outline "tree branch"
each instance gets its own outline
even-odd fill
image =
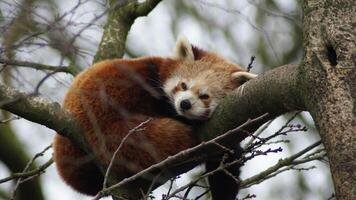
[[[125,1],[109,0],[110,7],[107,22],[104,28],[104,32],[97,52],[94,58],[94,63],[100,61],[100,60],[118,58],[122,57],[124,55],[126,40],[127,35],[130,29],[136,18],[147,15],[161,0],[148,0],[143,3],[139,3],[136,1]]]
[[[265,113],[269,113],[271,118],[273,118],[287,112],[295,110],[305,110],[305,108],[299,89],[297,82],[297,77],[298,73],[296,65],[285,65],[269,71],[248,82],[234,91],[231,95],[227,96],[224,100],[218,107],[210,120],[198,129],[198,134],[201,139],[206,141],[216,137],[216,134],[221,134],[243,123],[248,119],[257,117]],[[247,136],[246,134],[237,140],[240,141]]]
[[[21,61],[11,60],[0,58],[0,63],[7,65],[11,65],[21,67],[31,68],[39,70],[48,70],[52,71],[63,72],[71,74],[74,76],[78,74],[77,68],[73,66],[57,66],[45,65],[45,64],[29,62],[25,61]]]
[[[77,144],[79,148],[86,152],[91,152],[90,148],[87,145],[83,136],[81,128],[77,124],[70,114],[62,109],[59,103],[55,102],[49,102],[42,98],[28,95],[17,91],[7,86],[0,84],[0,108],[22,117],[28,120],[45,126],[68,138]]]
[[[21,178],[25,179],[26,178],[31,177],[37,174],[41,174],[45,172],[45,171],[49,166],[53,164],[53,160],[52,158],[47,161],[47,162],[40,166],[35,169],[32,170],[27,172],[14,173],[12,174],[8,177],[0,179],[0,183],[3,183],[14,179]]]
[[[311,145],[297,153],[289,157],[282,159],[279,160],[278,163],[271,167],[258,174],[255,175],[242,181],[240,186],[241,188],[245,188],[256,182],[263,180],[267,177],[275,172],[276,172],[283,167],[291,165],[295,160],[304,154],[308,152],[312,149],[320,145],[321,143],[321,141],[319,141]],[[306,162],[299,162],[294,165],[305,163]]]
[[[23,147],[23,145],[16,136],[16,134],[11,126],[13,124],[0,124],[0,139],[1,143],[0,148],[0,159],[3,164],[12,172],[18,172],[23,170],[28,162],[31,158],[27,154],[27,153]],[[40,180],[37,178],[32,181],[21,185],[18,192],[18,199],[27,199],[30,194],[34,198],[40,200],[44,199],[40,185],[41,184]],[[7,113],[6,115],[4,111],[0,113],[4,116],[9,116]],[[10,199],[10,195],[9,197],[5,199]],[[1,200],[1,194],[0,197]],[[11,191],[6,191],[9,192]]]
[[[12,191],[12,194],[10,200],[14,200],[15,198],[20,185],[28,181],[29,180],[31,180],[40,175],[43,171],[41,171],[37,173],[32,175],[33,176],[26,176],[28,177],[20,176],[16,181],[16,183]],[[22,173],[24,174],[29,171],[31,167],[34,163],[36,159],[44,155],[45,152],[53,146],[51,145],[50,145],[45,148],[45,149],[38,153],[31,159],[27,163],[23,170],[22,168]]]

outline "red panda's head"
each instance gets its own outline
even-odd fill
[[[204,51],[193,46],[184,38],[177,42],[176,49],[176,59],[178,59],[178,66],[169,78],[165,82],[163,86],[165,92],[174,106],[177,113],[182,116],[189,119],[205,120],[210,117],[222,98],[234,89],[240,86],[245,82],[257,76],[257,75],[243,71],[241,67],[228,61],[220,56],[214,53]]]

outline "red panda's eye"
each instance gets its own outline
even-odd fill
[[[198,96],[200,97],[198,98],[203,99],[208,99],[210,96],[207,94],[202,94]]]
[[[187,90],[187,87],[186,83],[182,82],[181,83],[181,87],[183,90]]]

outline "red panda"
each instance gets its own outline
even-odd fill
[[[118,179],[123,179],[181,151],[196,145],[199,141],[195,138],[192,125],[178,118],[182,117],[187,120],[205,120],[209,118],[221,99],[234,89],[240,86],[242,82],[255,77],[256,75],[243,71],[238,65],[233,64],[216,54],[202,50],[189,44],[187,40],[183,39],[176,44],[176,56],[172,58],[154,57],[144,57],[130,60],[124,59],[116,59],[103,61],[93,65],[79,74],[66,94],[64,102],[64,108],[70,111],[84,131],[85,137],[96,156],[103,166],[107,167],[115,151],[123,139],[131,130],[147,119],[151,119],[148,123],[127,138],[119,152],[113,165],[112,171]],[[93,158],[87,156],[67,138],[57,134],[54,140],[54,158],[58,172],[65,182],[74,189],[83,194],[94,195],[100,190],[103,184],[103,175],[92,162]]]

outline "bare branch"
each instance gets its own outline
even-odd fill
[[[250,64],[249,62],[247,69],[247,72],[251,72],[249,71],[251,70],[253,66],[252,65],[256,57],[255,56],[251,56],[250,60]]]
[[[247,187],[254,183],[259,181],[264,180],[264,178],[272,174],[283,167],[287,166],[292,165],[295,160],[296,159],[312,149],[320,145],[321,143],[321,141],[319,141],[311,145],[297,153],[289,157],[279,160],[277,164],[269,168],[258,174],[246,179],[241,182],[240,187],[243,188]],[[306,162],[301,162],[297,164],[305,163]]]
[[[129,132],[121,141],[118,147],[115,151],[111,159],[105,174],[103,184],[103,188],[107,188],[107,184],[110,172],[113,164],[116,159],[117,161],[117,155],[121,149],[123,145],[126,141],[130,135],[138,131],[140,131],[138,130],[153,119],[151,118],[149,118],[138,125],[129,131]]]
[[[241,199],[236,199],[239,200],[245,200],[249,199],[256,198],[256,195],[254,194],[250,195],[252,194],[247,194],[246,196]]]
[[[5,124],[14,120],[17,120],[22,118],[18,116],[13,116],[7,119],[1,120],[0,119],[0,124]]]
[[[54,71],[53,71],[49,73],[46,74],[37,84],[35,88],[33,93],[30,95],[38,96],[40,94],[39,91],[40,88],[45,81],[55,74],[59,72],[56,70]]]
[[[26,181],[34,178],[35,177],[40,175],[41,174],[41,170],[40,173],[36,173],[32,175],[25,177],[21,177],[18,179],[14,188],[10,199],[13,200],[15,199],[16,193],[17,190],[21,183],[26,182]],[[29,161],[25,167],[22,172],[23,174],[27,172],[30,168],[31,166],[37,158],[43,156],[46,151],[51,148],[52,148],[52,144],[48,146],[45,149],[38,153]]]
[[[0,58],[0,63],[1,63],[7,66],[11,65],[20,67],[31,68],[39,70],[45,70],[61,72],[72,74],[74,76],[78,73],[77,68],[73,66],[56,66],[48,65],[37,63],[30,62],[24,61],[11,60]]]
[[[44,173],[47,168],[53,164],[53,158],[52,158],[47,161],[47,162],[33,170],[26,172],[17,173],[13,173],[11,176],[1,179],[0,178],[0,183],[3,183],[14,179],[21,178],[23,179]]]
[[[175,181],[178,177],[173,177],[175,178],[171,178],[170,181],[169,189],[168,189],[166,194],[163,195],[162,199],[166,199],[167,195],[168,197],[173,187],[173,185]]]
[[[55,102],[49,102],[42,98],[29,95],[14,90],[7,86],[0,84],[0,108],[1,108],[10,112],[33,122],[38,123],[44,125],[49,128],[54,130],[58,133],[69,139],[77,144],[79,148],[91,155],[91,151],[86,142],[84,136],[83,138],[82,130],[75,121],[71,114],[61,109],[60,104]]]
[[[249,157],[236,159],[234,161],[220,165],[219,167],[202,175],[183,186],[182,186],[173,192],[168,198],[175,196],[176,196],[176,194],[190,187],[195,184],[200,180],[207,177],[212,175],[222,170],[223,171],[227,168],[231,166],[236,164],[240,164],[257,156],[266,155],[270,153],[276,153],[281,152],[281,148],[276,148],[278,149],[269,149],[265,151],[262,151],[256,152],[252,155],[248,156]],[[235,181],[240,182],[238,179],[231,174]]]

